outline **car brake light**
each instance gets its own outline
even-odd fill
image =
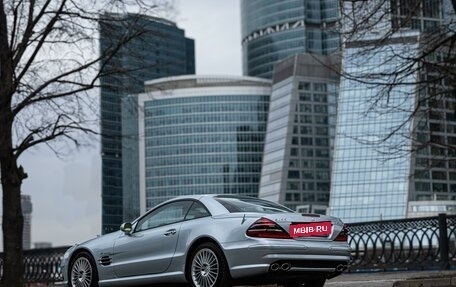
[[[348,241],[348,229],[346,224],[345,223],[341,231],[338,235],[334,240],[335,241]]]
[[[263,217],[256,221],[250,226],[246,232],[246,235],[251,237],[266,238],[287,239],[291,239],[288,233],[283,230],[278,224],[271,220]]]

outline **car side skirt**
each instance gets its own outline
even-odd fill
[[[99,281],[99,287],[110,286],[134,286],[146,284],[163,283],[167,282],[172,283],[186,283],[185,273],[178,271],[176,272],[172,272],[156,274],[144,275],[132,277],[110,279],[108,280],[103,280]]]

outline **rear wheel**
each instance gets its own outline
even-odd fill
[[[68,283],[69,287],[98,287],[98,275],[95,264],[90,254],[86,252],[81,252],[72,260],[69,271],[69,281]]]
[[[187,271],[191,286],[196,287],[227,287],[232,286],[228,267],[223,253],[217,245],[210,242],[200,244],[192,254]]]

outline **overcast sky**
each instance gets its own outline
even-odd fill
[[[51,241],[54,246],[69,245],[87,240],[99,234],[101,230],[101,167],[99,142],[94,142],[92,147],[79,151],[63,159],[56,158],[54,154],[44,147],[24,154],[20,161],[29,176],[23,183],[23,193],[31,195],[33,207],[32,222],[32,242],[45,241]],[[181,28],[185,29],[186,36],[195,39],[196,57],[196,74],[211,74],[238,75],[242,74],[240,37],[239,0],[176,0],[177,10],[173,20]]]

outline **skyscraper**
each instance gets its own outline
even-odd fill
[[[144,92],[144,81],[172,75],[193,74],[195,70],[194,63],[194,43],[192,39],[186,38],[183,30],[177,27],[175,23],[163,19],[137,14],[107,14],[102,16],[99,21],[100,35],[100,50],[101,54],[116,47],[121,40],[136,34],[138,35],[121,47],[110,61],[102,64],[101,91],[101,135],[102,171],[102,234],[117,230],[122,222],[130,220],[139,215],[139,176],[137,166],[128,164],[130,160],[137,161],[138,153],[137,147],[138,135],[134,132],[127,134],[124,130],[134,131],[137,127],[136,115],[137,111],[137,103],[136,99],[125,100],[127,95]]]
[[[273,65],[278,61],[289,57],[295,54],[307,53],[328,55],[339,49],[339,34],[338,30],[339,8],[339,0],[294,0],[274,1],[268,0],[241,0],[241,17],[243,57],[243,75],[272,78],[273,72]]]
[[[344,72],[351,77],[341,79],[341,90],[338,105],[338,113],[331,192],[330,213],[348,222],[354,222],[412,217],[422,214],[454,211],[456,204],[451,201],[456,199],[456,175],[455,154],[451,146],[456,143],[456,120],[454,116],[455,96],[445,88],[445,80],[438,80],[430,62],[423,64],[409,61],[420,57],[425,49],[426,32],[440,27],[447,14],[445,1],[434,0],[430,1],[384,1],[391,9],[378,9],[379,13],[386,11],[393,12],[377,18],[382,20],[376,23],[378,29],[372,29],[362,36],[354,37],[356,41],[346,43],[344,53]],[[438,48],[432,56],[439,58]],[[388,31],[395,31],[390,36]]]
[[[139,114],[139,134],[143,135],[139,145],[140,157],[137,163],[140,168],[142,212],[163,201],[179,195],[216,193],[221,194],[227,193],[251,196],[257,196],[260,176],[270,92],[270,80],[249,77],[227,76],[175,76],[146,82],[146,93],[140,94],[138,110],[145,111]]]
[[[32,213],[33,209],[32,207],[31,196],[22,194],[21,197],[21,203],[24,221],[23,222],[23,239],[22,246],[24,250],[32,249],[31,248],[31,225]]]
[[[260,186],[259,197],[283,204],[291,208],[304,212],[325,213],[329,203],[330,170],[335,130],[336,110],[336,102],[339,84],[339,69],[340,65],[338,56],[330,56],[303,54],[293,56],[276,64],[274,70],[273,84],[267,128]]]
[[[414,97],[407,97],[414,92],[415,87],[406,85],[397,87],[390,92],[391,96],[383,103],[384,109],[377,112],[370,111],[372,98],[381,93],[382,88],[372,84],[362,84],[355,80],[342,79],[339,101],[331,193],[330,209],[331,215],[340,216],[344,221],[353,222],[398,218],[402,218],[406,216],[409,185],[411,154],[406,151],[395,156],[391,154],[390,146],[396,144],[405,146],[404,140],[412,128],[412,123],[407,121],[408,116],[412,113],[415,102]],[[347,48],[344,53],[344,57],[350,57],[350,62],[345,61],[344,71],[353,75],[363,72],[376,73],[391,73],[404,64],[395,54],[413,57],[418,51],[417,34],[411,33],[396,36],[401,40],[375,49],[370,46]],[[386,143],[381,141],[381,137],[386,137],[395,127],[399,127],[402,123],[406,123]],[[351,57],[362,49],[366,49],[371,52],[357,58]],[[403,75],[403,80],[411,82],[418,74]],[[384,59],[396,59],[385,66]],[[399,107],[402,112],[393,112],[393,106]]]

